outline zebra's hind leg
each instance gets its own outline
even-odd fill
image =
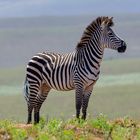
[[[39,84],[35,81],[28,81],[26,77],[26,79],[24,87],[24,95],[27,102],[28,112],[27,124],[31,123],[32,121],[32,112],[34,108],[36,97],[39,91]]]
[[[36,104],[34,110],[34,121],[35,125],[37,123],[39,123],[40,119],[40,109],[43,103],[47,97],[48,94],[51,88],[50,88],[45,84],[44,83],[41,87],[40,93],[37,95],[36,100]]]
[[[34,121],[35,125],[37,123],[39,123],[40,119],[40,109],[42,105],[42,104],[45,100],[46,99],[48,94],[47,95],[43,95],[39,94],[37,97],[36,103],[34,111]]]

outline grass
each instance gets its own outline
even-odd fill
[[[0,77],[0,85],[3,86],[17,86],[22,85],[25,78],[25,69],[27,69],[22,66],[19,67],[13,68],[1,68],[0,71],[1,76]]]
[[[103,61],[102,65],[100,78],[94,88],[93,93],[90,99],[88,110],[89,115],[90,114],[91,118],[96,117],[101,113],[106,114],[111,119],[118,117],[129,116],[134,119],[139,120],[139,116],[140,112],[139,108],[140,104],[139,100],[140,96],[140,87],[139,89],[140,82],[139,78],[140,74],[140,65],[138,65],[140,59],[138,58],[136,59],[126,59],[110,60]],[[26,122],[27,112],[27,108],[25,100],[22,93],[23,89],[23,84],[25,77],[25,71],[23,67],[17,67],[19,68],[4,69],[0,69],[0,113],[0,119],[10,119],[19,121]],[[71,118],[71,116],[75,115],[75,98],[74,91],[66,92],[59,92],[52,90],[49,94],[47,99],[43,105],[41,111],[41,115],[51,118],[55,117],[64,119]]]
[[[101,69],[101,73],[100,78],[94,88],[93,93],[90,99],[88,111],[91,117],[95,117],[102,112],[102,113],[107,114],[110,119],[118,117],[129,116],[135,119],[139,119],[139,115],[140,113],[139,108],[140,104],[139,102],[140,94],[139,96],[140,91],[139,84],[140,84],[139,75],[140,65],[138,65],[140,59],[121,59],[117,60],[103,61]],[[0,70],[1,75],[0,78],[0,109],[1,111],[0,116],[0,120],[5,118],[25,122],[26,120],[27,109],[25,100],[22,93],[23,89],[23,86],[25,71],[23,67],[17,67],[19,68],[3,69]],[[66,92],[59,92],[52,90],[49,95],[42,107],[41,114],[50,118],[56,117],[65,119],[69,117],[69,118],[75,114],[75,99],[74,91]]]
[[[140,127],[139,123],[134,121],[131,119],[127,117],[122,119],[118,119],[111,121],[108,120],[104,115],[100,115],[95,119],[89,119],[85,121],[72,118],[72,119],[67,120],[55,119],[48,120],[46,121],[43,117],[38,125],[29,125],[19,124],[19,123],[7,120],[0,121],[0,139],[3,140],[5,139],[10,140],[23,140],[27,139],[38,140],[100,140],[109,139],[118,140],[139,139],[140,137]]]
[[[103,60],[102,64],[101,65],[101,73],[105,75],[118,75],[122,74],[135,73],[139,73],[140,71],[140,58],[130,58],[126,59],[117,59],[107,60]],[[119,55],[118,53],[117,55]]]
[[[118,117],[129,116],[134,119],[135,119],[139,120],[139,116],[140,112],[139,108],[140,104],[139,100],[140,96],[139,94],[140,88],[139,90],[139,85],[128,85],[118,86],[114,85],[116,86],[99,87],[95,87],[92,96],[91,96],[88,108],[88,112],[91,118],[96,117],[101,113],[105,114],[111,119]],[[67,92],[63,92],[51,91],[48,97],[44,103],[41,110],[41,115],[46,116],[50,118],[56,117],[59,118],[63,118],[64,120],[71,117],[71,116],[75,115],[75,99],[74,91]],[[27,108],[25,100],[22,94],[21,93],[18,95],[6,95],[0,96],[0,108],[1,112],[0,115],[0,119],[5,119],[5,118],[19,121],[26,122],[27,116]]]

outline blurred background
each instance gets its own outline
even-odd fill
[[[140,120],[140,58],[140,2],[137,0],[94,0],[59,0],[4,0],[0,0],[0,119],[13,119],[19,121],[26,121],[27,113],[27,109],[25,100],[23,96],[23,85],[25,77],[25,72],[26,66],[30,58],[35,54],[39,52],[47,51],[63,53],[74,51],[77,43],[80,39],[85,28],[88,25],[99,16],[113,16],[115,25],[112,27],[115,33],[119,35],[119,37],[125,40],[127,44],[127,51],[123,54],[119,54],[115,51],[106,49],[103,62],[102,61],[100,78],[95,87],[92,96],[91,96],[88,110],[89,114],[89,117],[95,117],[101,113],[106,115],[112,119],[127,116],[135,119]],[[74,113],[75,115],[74,91],[66,92],[59,92],[52,90],[49,95],[46,102],[43,104],[42,113],[43,116],[53,117],[70,118]]]

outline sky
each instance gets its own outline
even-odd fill
[[[0,0],[0,17],[22,17],[39,16],[43,16],[47,15],[51,16],[52,15],[57,16],[76,15],[87,15],[106,14],[115,14],[136,13],[140,13],[140,1],[138,0]]]

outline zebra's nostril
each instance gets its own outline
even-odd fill
[[[121,47],[118,48],[118,52],[121,53],[125,52],[126,48],[126,43],[123,41],[121,41]]]
[[[122,46],[118,48],[118,52],[121,53],[125,52],[126,48],[126,46]]]

